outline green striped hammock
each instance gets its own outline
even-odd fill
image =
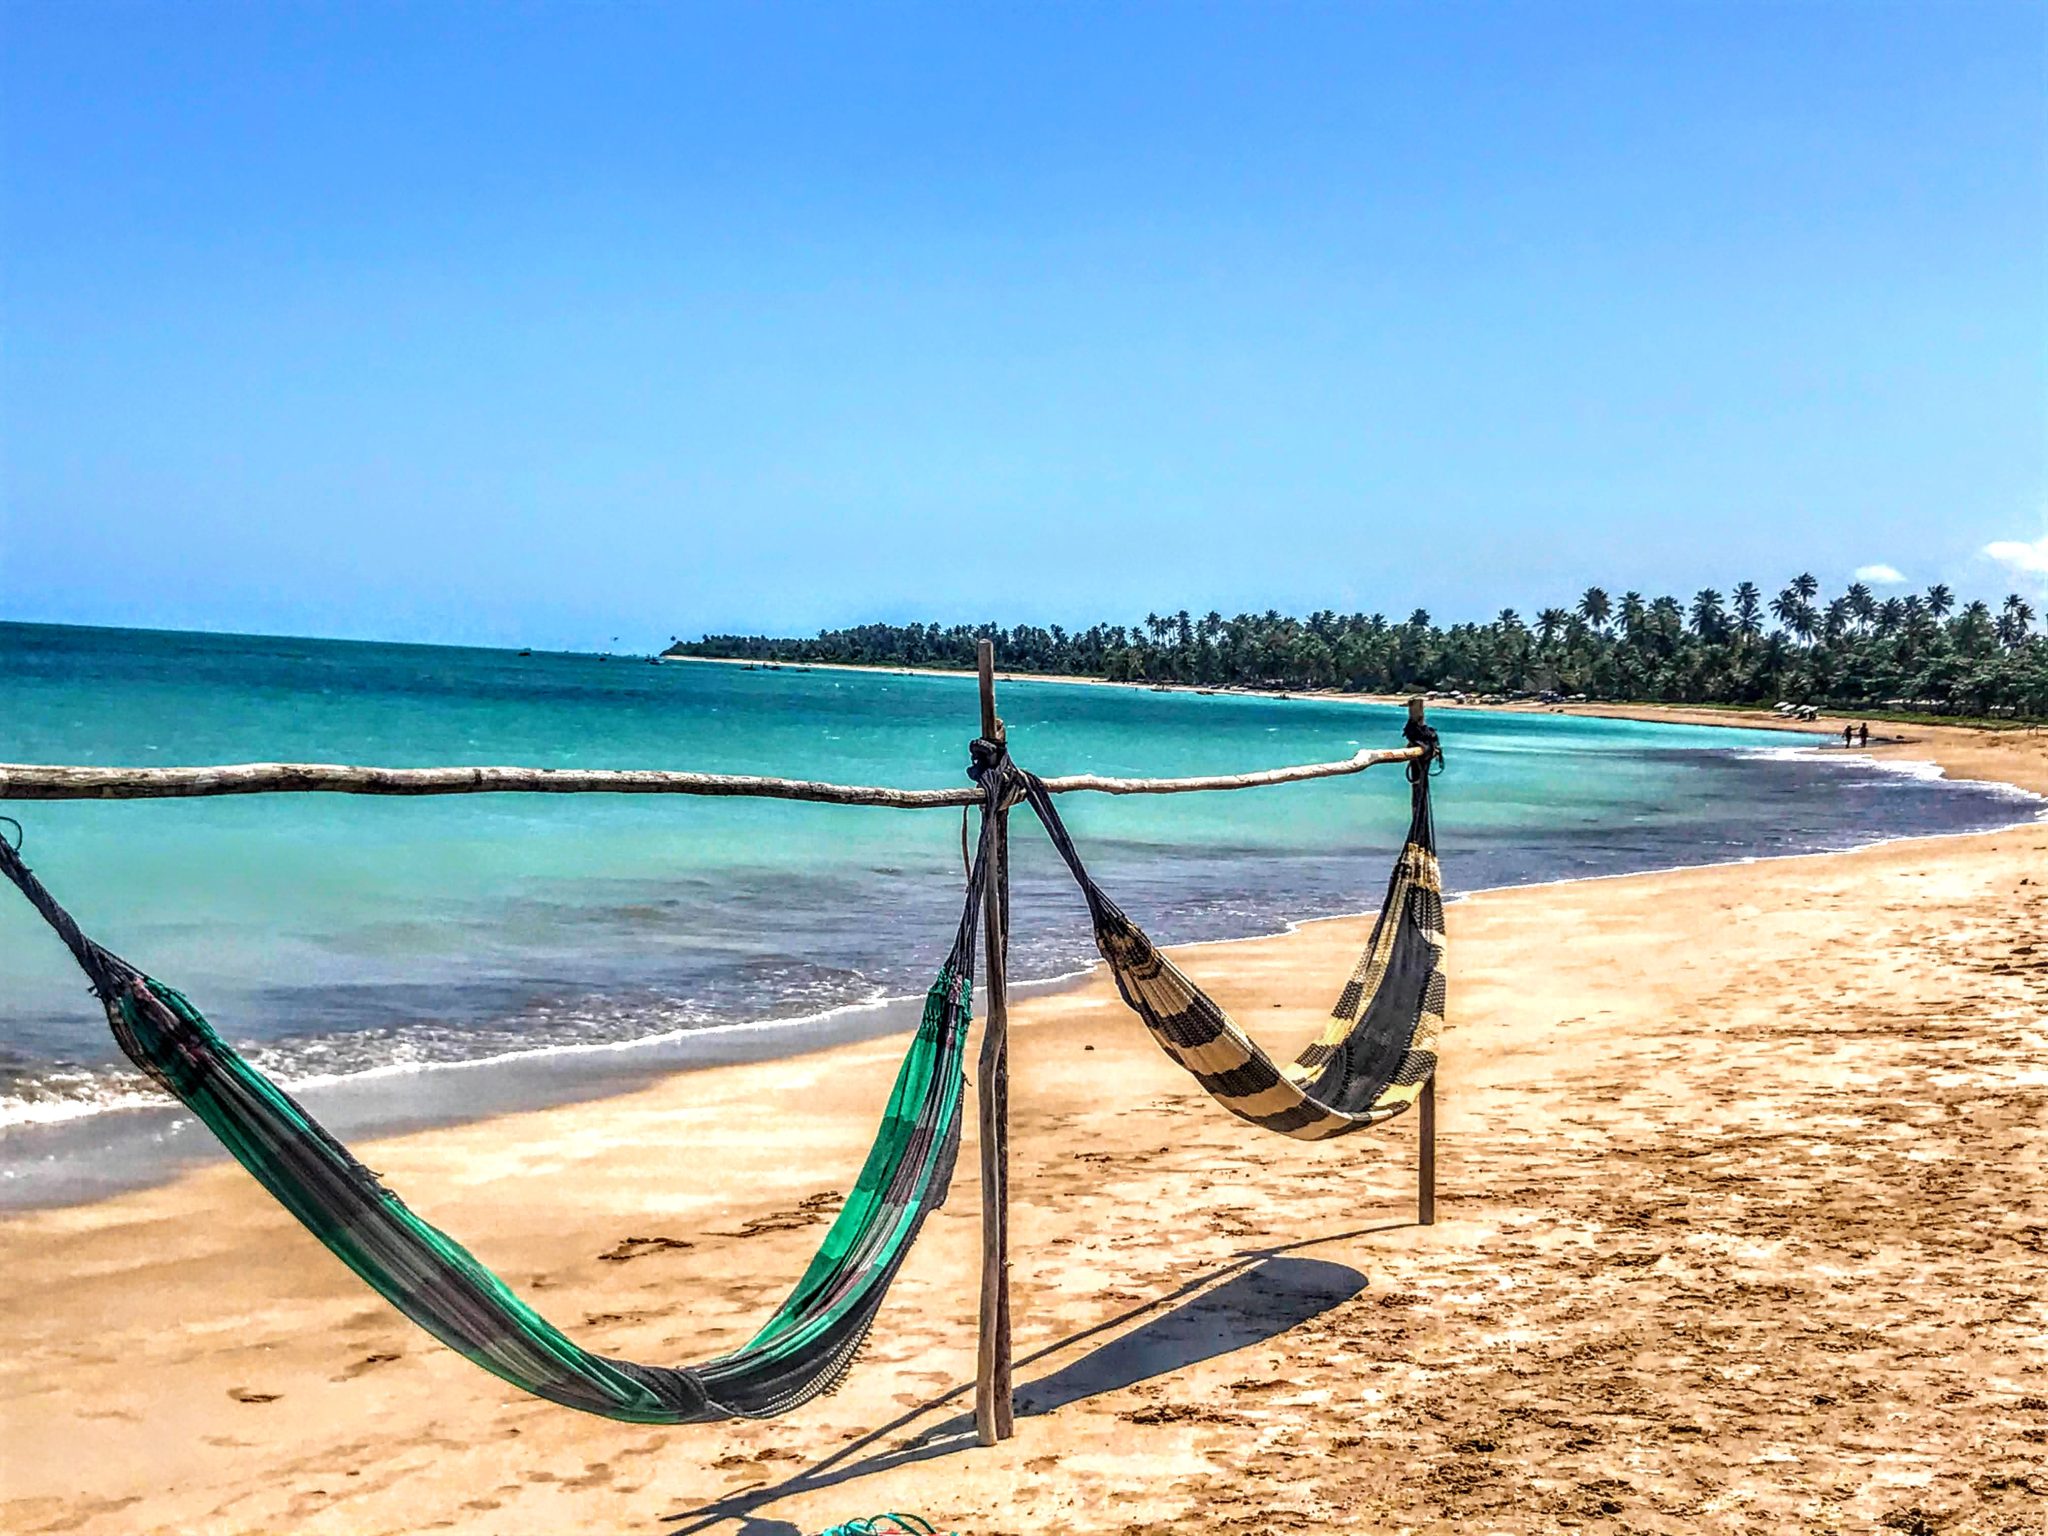
[[[694,1367],[651,1366],[596,1354],[573,1342],[451,1237],[412,1211],[284,1091],[221,1039],[188,999],[87,939],[2,838],[0,866],[70,947],[105,1006],[113,1033],[129,1058],[195,1113],[249,1172],[322,1243],[411,1321],[478,1365],[527,1392],[574,1409],[632,1423],[677,1424],[780,1415],[836,1387],[845,1377],[926,1217],[944,1201],[957,1156],[977,927],[989,870],[1000,775],[991,774],[982,832],[954,944],[933,985],[860,1176],[795,1289],[755,1335],[741,1348]]]

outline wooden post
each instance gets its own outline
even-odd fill
[[[1435,1142],[1436,1122],[1435,1077],[1433,1072],[1423,1085],[1419,1096],[1417,1221],[1419,1225],[1433,1225],[1435,1200]],[[1426,699],[1419,694],[1408,699],[1408,714],[1411,725],[1421,726],[1426,723]],[[1411,772],[1428,773],[1430,765],[1426,757],[1418,767],[1411,765]]]
[[[1008,1084],[1006,973],[1008,921],[1007,809],[999,810],[992,854],[993,866],[984,905],[986,984],[978,1095],[982,1213],[982,1264],[976,1392],[976,1424],[980,1444],[991,1445],[1014,1434],[1009,1289],[1007,1174]],[[992,741],[1004,741],[1004,728],[994,705],[994,642],[984,639],[978,645],[982,737]]]
[[[1419,1146],[1417,1220],[1420,1225],[1434,1225],[1435,1185],[1435,1144],[1436,1122],[1435,1079],[1433,1074],[1425,1081],[1419,1097]]]

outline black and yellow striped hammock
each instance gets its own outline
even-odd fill
[[[1075,878],[1089,907],[1097,946],[1125,1000],[1164,1050],[1224,1108],[1251,1124],[1301,1140],[1323,1140],[1371,1127],[1406,1111],[1437,1069],[1437,1044],[1445,1023],[1445,918],[1430,799],[1431,770],[1442,760],[1435,731],[1418,723],[1408,728],[1408,740],[1427,754],[1408,764],[1412,806],[1410,827],[1368,942],[1320,1037],[1285,1067],[1276,1061],[1132,922],[1090,876],[1041,781],[1025,774],[1026,797]]]

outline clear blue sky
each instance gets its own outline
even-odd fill
[[[1447,619],[1566,600],[1586,583],[1684,592],[1811,569],[1832,587],[1870,563],[1991,597],[2022,584],[1979,551],[2048,533],[2048,8],[2036,3],[1312,5],[131,4],[6,0],[0,87],[0,617],[449,640],[636,647],[707,629],[795,631],[871,617],[1073,622],[1171,609],[1429,609]]]

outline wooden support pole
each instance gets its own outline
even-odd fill
[[[1436,1119],[1435,1076],[1433,1072],[1424,1082],[1418,1099],[1418,1166],[1417,1223],[1425,1226],[1434,1224],[1435,1190],[1435,1150]],[[1408,714],[1411,725],[1419,727],[1426,724],[1426,699],[1417,694],[1408,700]],[[1431,764],[1425,759],[1417,768],[1411,768],[1411,772],[1427,773]]]
[[[976,1391],[976,1423],[979,1443],[990,1446],[1014,1434],[1008,1243],[1008,1073],[1006,972],[1008,927],[1007,809],[999,809],[992,853],[993,866],[984,905],[986,984],[978,1095],[982,1213],[982,1263]],[[982,737],[992,741],[1004,741],[1004,728],[995,706],[993,641],[983,639],[978,645]]]
[[[1424,1082],[1418,1102],[1419,1120],[1419,1142],[1417,1220],[1420,1225],[1433,1225],[1435,1201],[1435,1158],[1436,1118],[1435,1079],[1433,1074]]]

